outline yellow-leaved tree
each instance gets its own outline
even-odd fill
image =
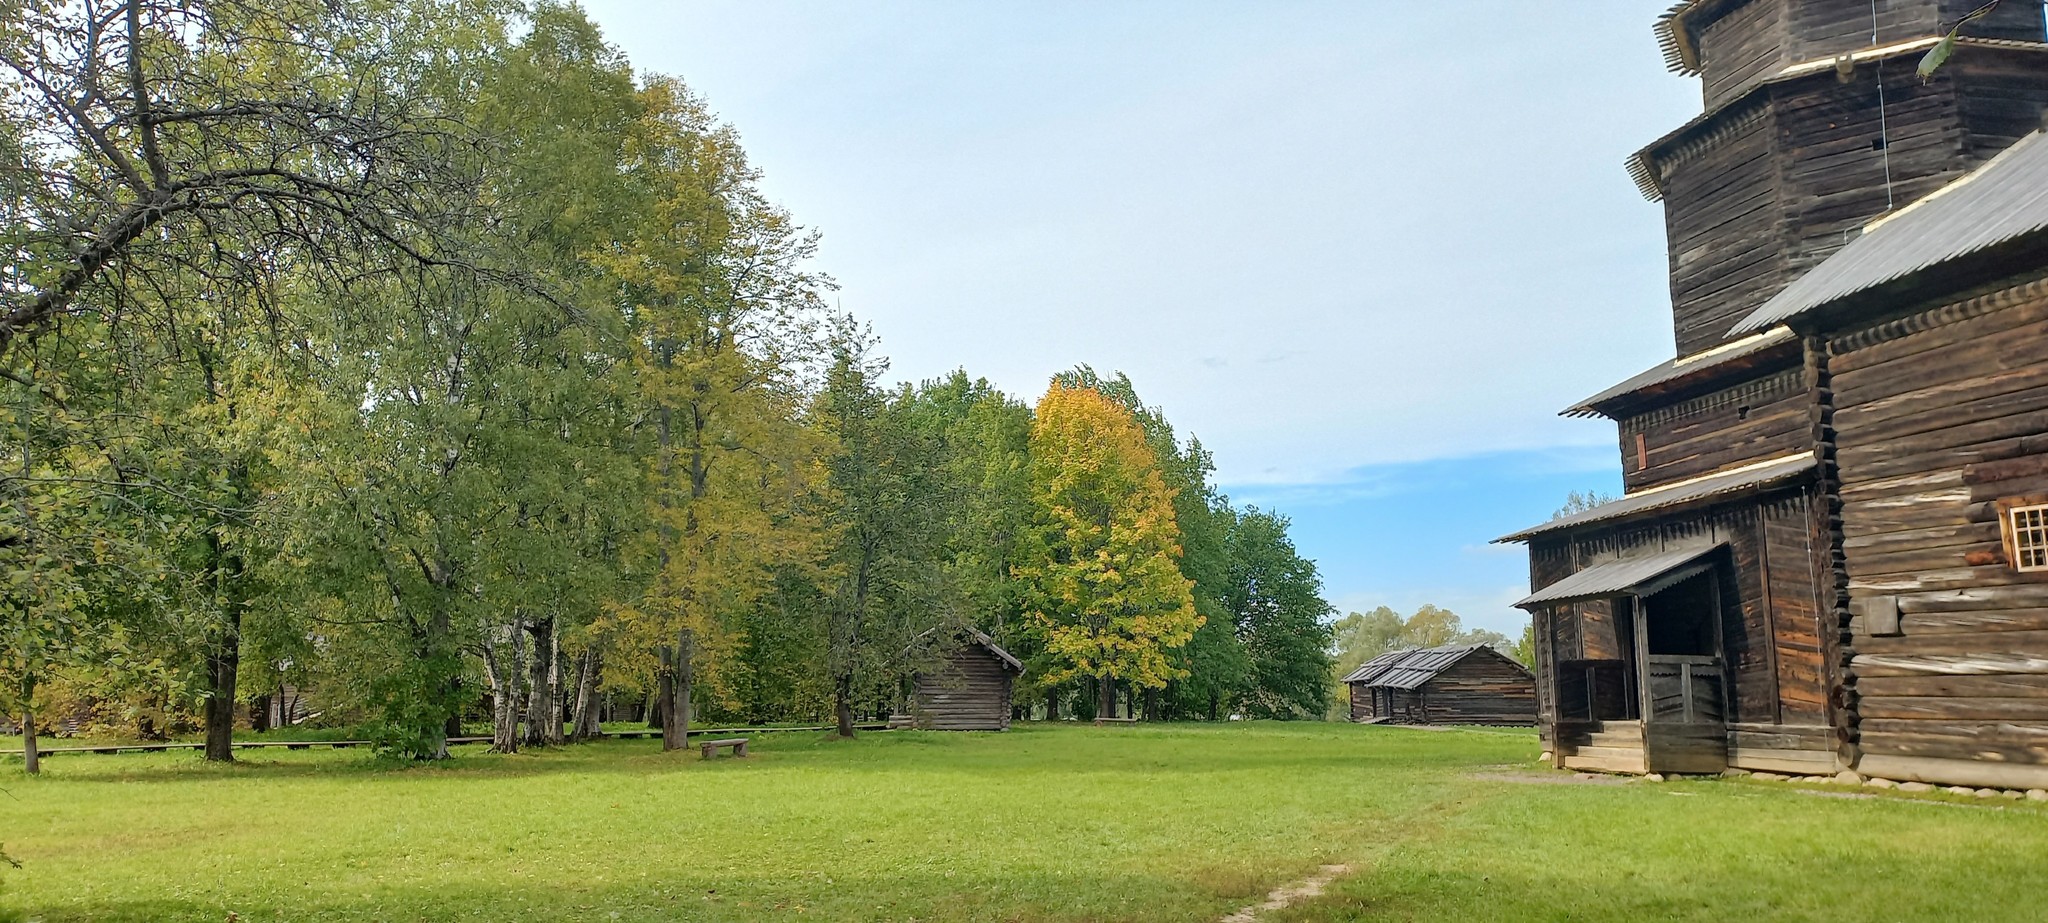
[[[1174,667],[1166,653],[1187,643],[1204,620],[1193,607],[1192,584],[1177,564],[1181,552],[1172,492],[1142,428],[1127,409],[1092,389],[1064,387],[1056,382],[1039,402],[1029,440],[1032,517],[1014,573],[1021,586],[1027,617],[1042,636],[1049,668],[1040,678],[1046,684],[1091,677],[1096,683],[1098,717],[1113,716],[1116,680],[1144,688],[1158,688],[1186,673]]]

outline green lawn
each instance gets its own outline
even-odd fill
[[[0,842],[24,867],[0,876],[0,906],[41,921],[616,920],[1213,920],[1331,862],[1355,866],[1322,897],[1270,916],[1280,920],[2040,919],[2048,899],[2048,808],[1939,799],[1822,797],[1760,782],[1537,784],[1532,734],[1483,730],[1438,732],[1324,724],[1125,727],[1025,726],[1004,734],[873,733],[846,744],[806,732],[757,736],[754,758],[700,763],[694,753],[661,756],[652,741],[618,741],[505,757],[468,749],[446,764],[403,768],[350,751],[247,751],[239,767],[208,767],[190,753],[50,757],[39,780],[18,776],[18,757],[0,761]]]

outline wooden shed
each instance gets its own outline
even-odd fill
[[[1630,166],[1645,194],[1665,206],[1677,355],[1566,410],[1616,421],[1624,497],[1503,538],[1529,544],[1532,594],[1519,603],[1534,619],[1541,735],[1557,766],[1630,772],[1714,772],[1728,766],[1808,775],[1841,772],[1977,787],[2048,788],[2048,433],[2048,139],[2037,131],[2048,103],[2048,34],[2041,4],[2006,4],[1965,26],[1953,58],[1925,81],[1911,65],[1953,23],[1957,5],[1940,0],[1892,0],[1876,10],[1789,0],[1689,0],[1659,23],[1672,69],[1702,77],[1706,112],[1638,153]]]
[[[982,631],[966,627],[945,636],[929,633],[920,639],[919,648],[935,659],[936,666],[915,673],[904,712],[891,717],[892,725],[937,730],[1006,730],[1010,724],[1015,679],[1025,673],[1023,664]]]
[[[1351,720],[1361,722],[1419,724],[1473,724],[1531,726],[1536,722],[1537,708],[1534,676],[1526,667],[1485,644],[1473,644],[1393,651],[1379,655],[1344,678],[1350,693]]]

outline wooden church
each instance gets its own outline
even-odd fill
[[[1625,772],[1715,772],[1729,767],[2008,788],[2048,788],[2048,136],[2048,30],[2041,2],[2005,2],[1965,24],[1952,57],[1924,80],[1915,65],[1982,0],[1691,0],[1672,9],[1656,26],[1672,69],[1702,79],[1705,113],[1638,152],[1628,166],[1645,194],[1665,207],[1676,356],[1565,411],[1615,420],[1626,493],[1619,500],[1504,537],[1529,546],[1537,661],[1538,727],[1557,766]]]

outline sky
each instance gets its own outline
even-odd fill
[[[739,133],[770,198],[823,236],[816,267],[837,280],[837,305],[873,325],[897,379],[919,381],[962,368],[1032,402],[1055,372],[1081,364],[1130,374],[1143,398],[1216,454],[1218,482],[1233,499],[1290,515],[1298,548],[1319,563],[1327,596],[1340,611],[1439,604],[1478,626],[1518,635],[1525,618],[1508,604],[1526,593],[1526,554],[1490,539],[1549,517],[1571,490],[1620,493],[1612,423],[1558,418],[1556,411],[1673,354],[1661,208],[1641,198],[1621,166],[1628,155],[1700,112],[1698,82],[1665,72],[1649,27],[1670,0],[1396,2],[913,2],[585,0],[585,8],[640,69],[679,76]]]

